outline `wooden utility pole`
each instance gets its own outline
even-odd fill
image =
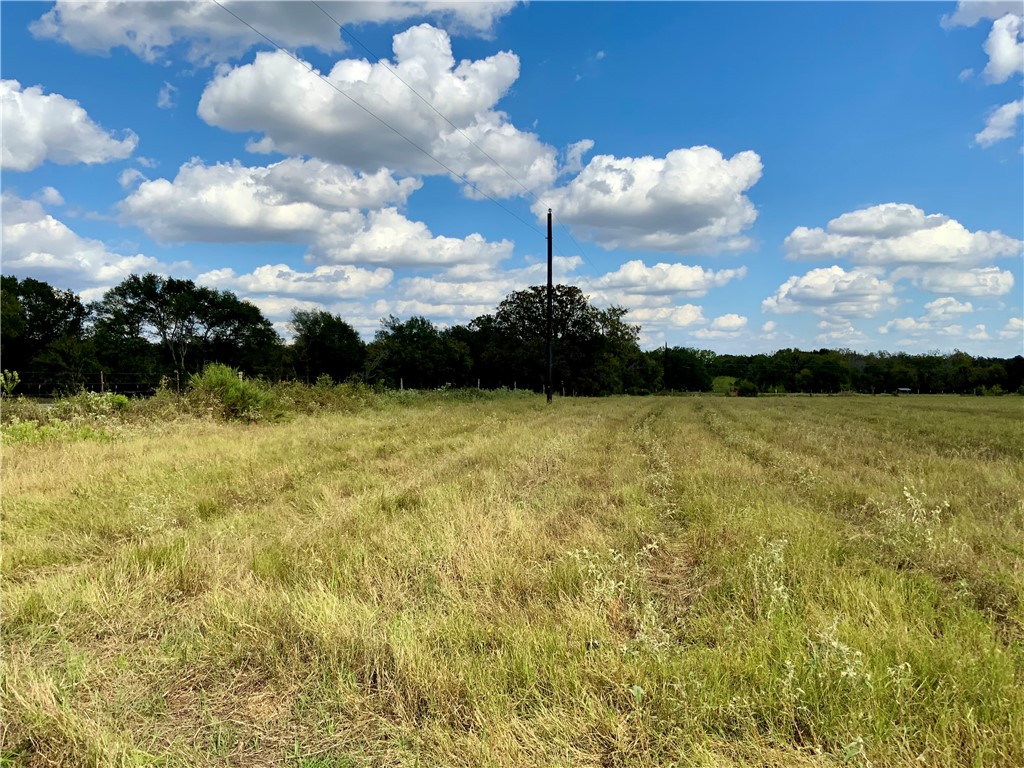
[[[551,404],[553,397],[553,327],[552,308],[553,296],[552,237],[552,211],[548,208],[547,219],[547,290],[546,313],[548,361],[547,370],[547,402]]]

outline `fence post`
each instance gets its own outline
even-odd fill
[[[105,388],[104,373],[102,370],[99,372],[100,378],[100,393],[103,394],[105,393]]]
[[[175,370],[176,394],[180,396],[180,374],[178,370]]]

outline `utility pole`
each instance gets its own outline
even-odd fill
[[[552,311],[553,292],[552,273],[552,212],[549,207],[547,215],[547,298],[546,305],[547,345],[548,356],[547,377],[547,402],[551,404],[553,397],[553,334]]]

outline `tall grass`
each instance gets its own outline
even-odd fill
[[[443,393],[382,398],[367,391],[366,403],[265,424],[190,418],[111,434],[111,439],[13,443],[4,448],[3,760],[24,765],[573,766],[747,765],[884,766],[1014,765],[1024,763],[1024,458],[1021,451],[1022,402],[1005,398],[660,398],[556,401],[553,408],[525,395],[474,399]]]

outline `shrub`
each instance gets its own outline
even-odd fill
[[[114,393],[96,393],[82,390],[76,394],[55,401],[50,410],[52,417],[59,419],[92,418],[126,414],[130,406],[130,401],[126,396]]]
[[[759,390],[756,384],[746,379],[740,379],[735,385],[737,394],[741,397],[755,397],[759,394]]]
[[[274,404],[274,397],[257,381],[242,378],[237,370],[223,364],[215,363],[206,366],[201,373],[191,375],[188,382],[189,388],[186,398],[191,407],[229,420],[258,421],[269,417]]]

